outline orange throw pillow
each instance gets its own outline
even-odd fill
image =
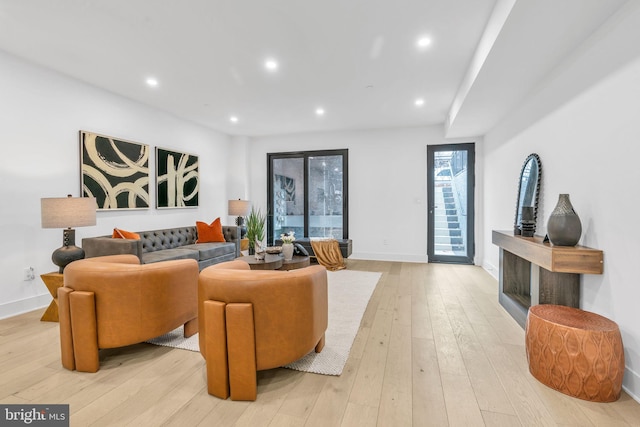
[[[129,239],[140,240],[140,235],[136,233],[114,228],[112,238]]]
[[[203,222],[197,221],[196,224],[198,236],[196,243],[217,242],[225,242],[224,234],[223,233],[220,218],[216,218],[210,225]]]

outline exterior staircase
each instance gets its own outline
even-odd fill
[[[454,255],[458,252],[464,250],[464,245],[459,215],[456,207],[450,182],[447,182],[435,187],[434,230],[434,249],[436,254],[448,255],[446,254]]]

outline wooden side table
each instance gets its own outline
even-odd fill
[[[41,318],[41,321],[59,322],[58,306],[57,289],[63,286],[63,274],[56,272],[50,272],[52,273],[47,273],[40,276],[43,281],[47,287],[53,299]]]

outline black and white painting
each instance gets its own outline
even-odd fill
[[[145,209],[150,207],[149,194],[149,145],[142,144],[85,131],[80,131],[81,169],[81,190],[83,197],[95,197],[99,210],[130,209]]]
[[[198,207],[199,198],[199,163],[198,156],[160,148],[156,148],[156,171],[157,193],[156,197],[157,201],[156,208],[179,208]]]

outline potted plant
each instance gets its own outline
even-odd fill
[[[249,241],[249,254],[254,254],[256,241],[261,242],[264,240],[265,234],[265,225],[266,217],[261,213],[260,209],[256,209],[252,207],[246,222],[247,232],[246,236]]]

